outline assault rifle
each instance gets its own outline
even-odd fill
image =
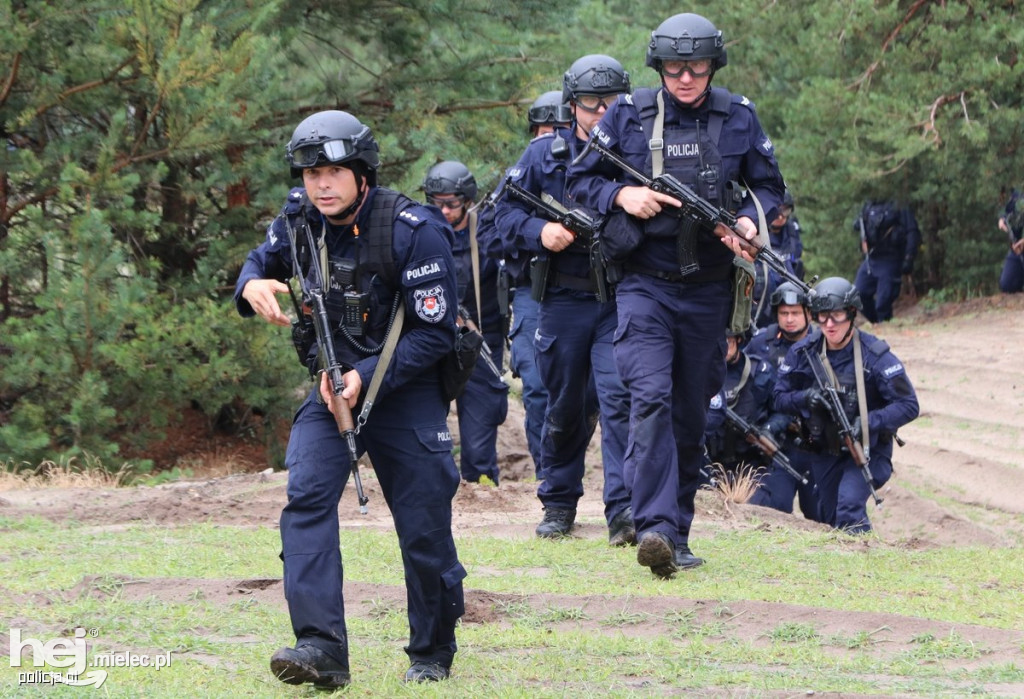
[[[728,422],[743,433],[747,442],[757,448],[774,463],[782,468],[802,484],[806,485],[809,481],[792,467],[791,463],[786,455],[780,451],[780,446],[770,435],[758,429],[729,407],[725,405],[725,415]]]
[[[727,237],[717,232],[717,224],[724,224],[731,232],[731,236],[738,240],[743,250],[755,258],[762,260],[774,271],[806,294],[811,295],[811,287],[787,268],[784,260],[768,247],[747,239],[736,229],[737,219],[730,211],[715,206],[695,193],[671,174],[665,173],[652,178],[639,171],[620,156],[601,144],[598,138],[591,138],[574,162],[579,162],[592,150],[653,191],[670,195],[683,203],[683,214],[692,221],[711,228],[721,239]],[[695,235],[680,236],[679,247],[680,270],[683,275],[696,270],[695,245]],[[817,278],[812,278],[812,285]]]
[[[315,334],[321,371],[327,374],[331,390],[330,406],[340,434],[345,442],[349,456],[350,466],[361,514],[368,514],[368,499],[363,488],[358,465],[358,453],[355,441],[356,429],[350,406],[341,395],[345,387],[343,379],[343,368],[337,357],[326,304],[326,282],[317,252],[318,248],[309,224],[303,220],[301,227],[305,235],[310,260],[309,279],[303,273],[298,261],[298,241],[292,223],[286,218],[293,259],[293,270],[301,286],[303,303],[297,318],[293,323],[293,337],[298,327],[304,327],[307,333],[310,323]],[[311,380],[320,372],[313,372],[311,367]]]
[[[503,371],[496,365],[492,358],[490,349],[485,339],[481,339],[480,356],[499,382],[507,386],[507,382],[503,375]],[[466,307],[460,305],[458,311],[459,320],[471,330],[483,336]]]
[[[878,494],[873,484],[873,477],[869,468],[869,455],[862,444],[856,439],[853,429],[844,409],[836,387],[829,378],[820,356],[810,345],[801,348],[813,372],[817,388],[822,394],[826,400],[831,417],[839,432],[839,437],[860,469],[867,483],[871,495],[877,508],[881,508],[883,500]]]
[[[511,176],[505,179],[504,188],[511,196],[533,207],[540,216],[554,222],[558,223],[574,234],[574,243],[587,247],[600,231],[601,223],[579,208],[568,210],[559,205],[546,201],[512,181]]]
[[[573,244],[580,246],[587,250],[595,283],[597,300],[603,303],[610,299],[607,278],[607,266],[599,245],[599,234],[603,223],[579,208],[567,209],[553,200],[547,201],[518,185],[509,176],[505,181],[503,190],[522,202],[533,207],[541,217],[560,224],[574,235]],[[539,273],[535,278],[531,269],[532,282],[540,287],[532,294],[537,301],[543,296],[548,266],[547,260],[538,259]]]

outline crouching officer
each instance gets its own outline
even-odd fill
[[[798,498],[801,511],[806,518],[816,521],[820,520],[815,486],[807,452],[796,447],[797,438],[789,432],[790,425],[797,424],[798,416],[775,411],[772,400],[771,413],[765,425],[795,470],[807,479],[807,483],[801,484],[788,472],[774,463],[769,466],[756,491],[748,501],[752,504],[770,507],[792,514],[794,499]],[[811,325],[807,294],[790,281],[780,283],[770,297],[770,305],[775,322],[757,332],[746,346],[747,353],[764,361],[771,373],[770,385],[774,387],[779,369],[792,346],[809,335],[820,336],[820,331]]]
[[[870,494],[888,481],[892,473],[893,440],[897,430],[917,417],[919,406],[915,391],[902,364],[884,341],[854,328],[853,321],[862,305],[858,291],[848,280],[832,276],[814,286],[809,308],[821,328],[821,334],[804,338],[790,349],[780,369],[774,393],[776,411],[800,415],[803,426],[802,446],[813,454],[810,462],[817,488],[822,521],[851,533],[864,533],[872,530],[865,505]],[[835,388],[856,441],[862,445],[871,477],[870,486],[862,469],[839,438],[836,422],[821,389],[821,381]]]
[[[702,482],[703,438],[709,402],[723,385],[725,340],[722,330],[730,324],[734,256],[741,250],[734,237],[720,241],[710,226],[690,227],[679,216],[681,201],[643,185],[616,166],[604,163],[596,152],[572,164],[567,175],[570,194],[581,204],[611,217],[602,234],[602,245],[616,231],[636,231],[630,251],[622,238],[623,276],[616,288],[618,322],[614,340],[615,362],[631,396],[630,429],[625,468],[638,540],[637,561],[660,577],[671,578],[678,568],[674,560],[691,554],[688,542],[696,492]],[[781,203],[784,187],[771,142],[763,131],[750,100],[710,85],[715,73],[728,62],[722,32],[703,16],[688,13],[671,16],[652,32],[645,62],[661,76],[661,89],[640,89],[611,105],[590,136],[647,176],[670,174],[716,206],[730,205],[727,183],[744,179],[771,218]],[[756,236],[756,208],[749,196],[737,212],[737,226],[748,240]],[[691,242],[699,269],[683,253]]]
[[[293,177],[301,177],[304,188],[293,189],[283,210],[268,228],[266,240],[249,254],[237,282],[234,301],[241,316],[256,315],[276,325],[289,326],[276,297],[289,291],[285,281],[295,274],[308,275],[312,254],[325,262],[328,312],[338,359],[345,368],[343,397],[355,411],[360,406],[399,301],[404,302],[403,326],[367,421],[357,435],[358,448],[370,456],[385,500],[393,516],[405,571],[410,629],[408,682],[447,679],[456,649],[455,627],[464,610],[463,581],[466,573],[457,556],[451,530],[451,503],[459,484],[446,421],[448,404],[442,392],[438,361],[454,346],[457,304],[451,228],[434,211],[377,184],[378,146],[369,128],[345,111],[323,111],[306,118],[296,128],[286,150]],[[296,412],[287,449],[288,499],[280,520],[285,593],[296,643],[273,654],[270,669],[284,682],[330,688],[349,684],[349,653],[342,584],[343,569],[339,546],[338,505],[350,471],[350,459],[335,420],[322,399],[330,394],[325,376]],[[300,233],[293,248],[289,233],[310,225],[318,249],[310,251]],[[311,341],[308,360],[315,362],[319,348]],[[344,312],[358,306],[359,313]]]
[[[461,320],[475,324],[483,334],[491,354],[491,363],[478,361],[462,393],[456,399],[460,441],[460,467],[462,478],[468,482],[479,482],[484,475],[497,485],[499,480],[497,449],[498,428],[506,419],[508,407],[508,386],[491,367],[502,368],[504,347],[503,319],[497,296],[499,264],[496,259],[482,256],[477,243],[477,212],[470,210],[478,192],[476,180],[467,167],[459,161],[443,161],[430,168],[421,186],[429,203],[440,209],[455,232],[454,254],[457,271],[459,305],[471,315]]]
[[[764,361],[750,355],[743,346],[746,342],[746,333],[740,333],[733,329],[726,329],[726,375],[722,390],[711,399],[708,409],[707,426],[705,430],[705,442],[709,458],[720,465],[730,475],[738,475],[742,465],[757,471],[767,467],[770,461],[759,449],[748,442],[744,431],[730,420],[724,409],[728,408],[750,425],[760,427],[767,417],[771,394],[773,373]],[[693,566],[680,566],[677,556],[676,565],[681,568]]]

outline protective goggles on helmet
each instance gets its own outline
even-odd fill
[[[295,168],[310,168],[315,166],[322,156],[328,162],[340,162],[355,154],[355,147],[350,140],[337,139],[317,144],[303,145],[290,150],[288,154],[291,166]]]
[[[839,324],[849,319],[849,311],[846,309],[836,309],[828,311],[819,311],[815,314],[815,318],[819,324],[824,325],[826,324],[828,320],[832,320],[834,324]]]
[[[428,203],[441,209],[455,210],[463,207],[466,203],[464,198],[457,196],[452,198],[450,197],[440,197],[428,195],[427,198]]]
[[[798,291],[790,290],[784,290],[774,296],[776,297],[772,299],[775,303],[775,305],[804,305],[805,299]]]
[[[693,78],[698,78],[710,75],[713,69],[713,61],[710,59],[695,59],[693,60],[663,60],[662,63],[661,71],[664,76],[672,78],[680,78],[684,72],[689,72]]]
[[[556,105],[544,105],[529,108],[528,119],[531,123],[537,124],[556,123],[570,123],[572,119],[571,111],[568,105],[564,104]]]
[[[581,108],[588,112],[595,113],[599,111],[602,106],[606,109],[614,103],[618,96],[618,93],[605,95],[585,94],[576,95],[574,98],[575,103]]]

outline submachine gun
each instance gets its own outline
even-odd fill
[[[801,348],[813,372],[817,388],[825,398],[830,415],[839,433],[839,437],[860,469],[867,483],[871,495],[877,508],[881,508],[883,500],[878,494],[873,483],[873,477],[868,466],[870,458],[863,445],[855,438],[854,431],[845,411],[836,387],[829,378],[824,365],[818,353],[810,345]]]
[[[784,260],[767,246],[746,239],[736,228],[737,218],[726,209],[717,207],[701,197],[671,174],[663,173],[654,178],[649,177],[634,167],[617,154],[601,144],[597,138],[591,138],[574,162],[579,162],[592,150],[653,191],[670,195],[683,203],[682,215],[697,223],[709,228],[720,237],[726,237],[717,233],[717,224],[724,224],[731,232],[731,236],[737,239],[745,252],[768,265],[771,269],[805,293],[811,295],[811,287],[787,268]],[[696,227],[691,225],[682,227],[687,233],[679,238],[678,247],[681,274],[685,275],[697,270],[696,253]],[[811,285],[816,281],[816,277],[811,280]]]
[[[607,265],[600,250],[599,235],[603,222],[594,218],[580,208],[567,209],[553,199],[547,200],[537,196],[514,182],[509,176],[504,182],[503,191],[507,191],[509,195],[532,207],[540,217],[559,224],[574,234],[573,244],[583,247],[589,254],[591,267],[595,280],[597,300],[603,303],[609,299],[607,276]]]
[[[330,407],[340,433],[347,447],[352,475],[361,514],[368,514],[368,499],[364,491],[358,465],[358,452],[355,441],[356,431],[354,419],[349,404],[341,395],[345,387],[343,379],[343,368],[337,357],[326,304],[325,279],[317,253],[318,247],[308,224],[304,220],[300,227],[304,231],[310,259],[309,279],[303,274],[298,262],[298,243],[295,231],[289,220],[287,225],[293,257],[293,268],[299,280],[302,293],[302,306],[292,294],[298,318],[293,322],[293,335],[308,335],[311,324],[319,350],[318,355],[321,371],[327,374],[331,390]],[[301,362],[305,363],[306,358],[297,343]],[[317,373],[310,367],[311,379],[315,380]]]

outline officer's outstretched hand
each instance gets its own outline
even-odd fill
[[[681,207],[682,203],[673,197],[664,193],[656,192],[645,186],[625,186],[619,190],[613,202],[617,206],[621,208],[629,214],[640,219],[647,219],[652,218],[662,211],[665,206]]]
[[[757,238],[758,232],[756,224],[749,217],[743,216],[737,219],[735,229],[731,229],[724,224],[719,223],[715,232],[726,246],[738,256],[749,262],[753,262],[756,252],[752,248],[752,243]]]
[[[357,370],[353,369],[345,373],[342,377],[344,388],[341,396],[348,404],[350,408],[355,408],[357,402],[361,391],[361,377]],[[329,379],[326,372],[321,372],[320,391],[321,398],[333,415],[333,406],[331,401],[332,395],[332,391]]]
[[[289,318],[283,314],[276,298],[276,293],[288,293],[288,285],[273,279],[253,279],[246,283],[243,289],[242,296],[259,316],[273,324],[283,326],[289,326],[291,322]]]

